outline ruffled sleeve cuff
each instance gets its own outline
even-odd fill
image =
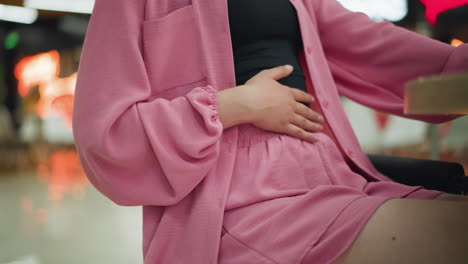
[[[194,88],[191,92],[186,95],[186,97],[191,104],[202,116],[205,122],[205,125],[209,128],[211,132],[217,134],[222,132],[223,128],[222,124],[219,119],[219,108],[217,94],[217,90],[211,85],[207,85]]]

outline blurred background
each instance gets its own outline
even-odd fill
[[[142,263],[141,250],[141,208],[117,206],[99,193],[91,186],[81,168],[75,149],[71,129],[71,121],[76,75],[81,49],[94,1],[90,0],[0,0],[0,264],[119,263]],[[468,168],[468,118],[464,117],[439,125],[431,125],[377,112],[342,98],[347,113],[365,152],[459,162]],[[364,12],[377,21],[388,20],[402,27],[455,46],[468,41],[468,5],[441,5],[451,1],[423,0],[339,0],[349,10]]]

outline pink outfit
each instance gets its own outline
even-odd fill
[[[329,263],[349,246],[377,208],[388,199],[401,197],[431,199],[442,192],[398,184],[376,171],[361,149],[340,101],[339,94],[378,110],[433,123],[449,121],[459,116],[403,115],[403,89],[405,81],[424,75],[468,70],[468,45],[453,47],[397,27],[388,22],[376,23],[363,14],[349,12],[334,0],[289,0],[296,10],[299,18],[307,67],[317,100],[336,139],[338,147],[329,133],[318,133],[320,141],[312,144],[287,135],[266,131],[247,123],[224,130],[218,118],[217,91],[235,86],[233,59],[226,0],[96,0],[83,48],[76,87],[73,121],[73,132],[82,165],[92,184],[116,204],[127,206],[143,206],[143,251],[145,264],[174,263]],[[340,146],[355,170],[349,168],[339,150]]]

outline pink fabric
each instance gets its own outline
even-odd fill
[[[426,198],[432,198],[438,192],[399,185],[377,172],[361,149],[339,99],[340,94],[377,110],[433,123],[449,121],[459,116],[415,116],[402,114],[404,82],[422,75],[468,70],[468,44],[456,48],[418,35],[387,23],[375,23],[363,14],[349,12],[334,0],[290,0],[298,14],[308,69],[318,101],[340,146],[363,176],[374,182],[369,183],[346,166],[333,141],[321,132],[321,142],[313,144],[282,134],[271,133],[246,124],[225,129],[219,120],[216,92],[236,85],[226,1],[196,0],[96,0],[83,48],[77,78],[73,118],[73,132],[81,163],[92,184],[115,203],[126,206],[143,206],[143,251],[145,263],[214,263],[231,261],[226,252],[247,263],[274,263],[283,259],[314,260],[316,252],[325,259],[330,259],[337,254],[337,248],[331,247],[318,248],[335,235],[340,239],[352,239],[350,231],[329,230],[331,235],[324,234],[334,221],[343,221],[339,214],[349,215],[347,208],[355,208],[355,221],[364,222],[373,209],[390,197],[423,192]],[[225,237],[236,230],[261,231],[255,237],[248,232],[241,233],[243,240]],[[291,234],[297,234],[298,246],[294,245]],[[271,231],[285,231],[276,238]],[[246,218],[234,221],[244,213]],[[220,240],[224,224],[226,232]]]
[[[284,135],[265,132],[272,136],[267,139],[258,137],[257,127],[241,126],[239,130],[239,137],[250,141],[250,145],[238,146],[235,170],[232,177],[223,223],[225,232],[222,237],[218,263],[311,263],[329,263],[350,246],[373,213],[384,201],[394,198],[432,199],[442,192],[424,189],[419,186],[408,186],[389,181],[368,182],[365,178],[351,170],[346,164],[335,144],[327,134],[317,133],[321,140],[313,144]],[[274,160],[272,165],[264,160]]]
[[[331,129],[327,119],[322,109],[318,103],[310,104],[310,108],[325,118],[322,124],[323,128],[321,132],[325,134],[332,139],[337,146],[343,158],[344,158],[348,165],[352,166],[353,164],[351,160],[348,157],[336,138],[336,137]],[[304,51],[300,51],[298,57],[304,76],[306,85],[306,89],[309,94],[311,94],[315,99],[317,96],[313,87],[311,78],[308,72],[309,71],[305,57]]]

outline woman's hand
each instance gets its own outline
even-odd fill
[[[280,84],[277,80],[287,77],[293,70],[283,66],[273,68],[262,70],[250,79],[243,85],[237,87],[240,96],[247,107],[250,117],[249,122],[258,127],[266,130],[288,134],[295,137],[312,142],[314,142],[318,139],[309,131],[315,132],[324,129],[319,123],[323,123],[323,117],[303,104],[297,101],[311,103],[315,101],[313,96],[299,89],[290,87]]]

